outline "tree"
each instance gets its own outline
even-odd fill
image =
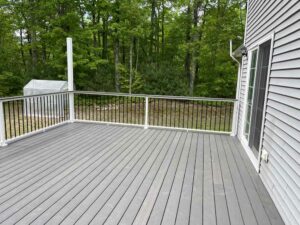
[[[71,36],[74,41],[74,67],[76,88],[82,90],[111,91],[137,93],[204,96],[215,97],[234,97],[236,78],[236,65],[231,60],[228,54],[228,40],[235,39],[236,46],[241,43],[244,30],[245,10],[245,0],[171,0],[62,0],[56,1],[38,0],[0,0],[0,89],[1,95],[12,95],[21,93],[23,85],[31,79],[66,79],[66,37]]]

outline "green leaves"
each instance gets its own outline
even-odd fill
[[[22,85],[23,81],[21,77],[21,76],[15,74],[11,72],[3,71],[4,72],[0,73],[0,97],[8,96],[7,95],[7,93],[16,93],[16,94],[20,93],[20,90],[22,90]]]
[[[237,38],[235,43],[237,47],[242,40],[244,30],[245,2],[238,0],[227,1],[203,0],[64,0],[15,1],[0,0],[0,95],[7,95],[19,94],[22,90],[22,86],[32,78],[43,79],[66,79],[66,37],[72,37],[74,49],[74,65],[75,81],[77,89],[102,91],[116,91],[116,67],[119,71],[121,92],[129,92],[130,74],[132,75],[132,91],[142,93],[177,95],[189,95],[190,79],[187,75],[187,64],[194,79],[193,88],[193,95],[216,97],[234,97],[237,71],[237,65],[229,58],[228,40]],[[115,68],[116,54],[116,47],[118,47],[118,62]]]

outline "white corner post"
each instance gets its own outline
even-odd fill
[[[232,121],[232,127],[231,136],[236,136],[237,134],[238,117],[238,116],[238,100],[234,102],[233,116]]]
[[[237,61],[238,67],[238,77],[237,81],[236,96],[236,101],[234,102],[234,106],[232,122],[232,129],[231,136],[236,136],[238,131],[238,119],[239,104],[240,88],[240,84],[241,68],[241,64],[233,55],[232,40],[230,40],[230,56],[236,63]]]
[[[0,101],[0,146],[3,147],[7,145],[6,141],[5,132],[5,128],[4,113],[3,103],[4,102]]]
[[[145,97],[145,118],[144,129],[148,129],[148,112],[149,108],[148,110],[149,106],[149,98],[147,97]]]
[[[75,118],[74,111],[74,92],[73,94],[74,89],[74,85],[73,66],[73,53],[72,38],[67,38],[67,60],[68,78],[68,82],[69,100],[69,119],[71,123],[74,122]]]

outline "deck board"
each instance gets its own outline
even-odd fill
[[[256,188],[252,181],[248,171],[240,155],[238,154],[233,154],[241,175],[243,183],[245,187],[254,212],[256,216],[258,224],[261,225],[270,225],[270,221],[258,194],[256,190]],[[229,148],[233,151],[237,151],[236,146],[233,142],[229,142],[229,143],[231,147]]]
[[[100,174],[96,174],[91,177],[87,179],[92,181],[88,183],[88,186],[76,193],[75,197],[73,196],[70,201],[66,202],[60,210],[55,213],[47,222],[54,224],[59,223],[65,220],[71,220],[73,217],[75,221],[82,215],[82,211],[90,206],[93,202],[98,199],[92,197],[98,193],[105,191],[107,186],[108,188],[114,178],[118,177],[117,183],[121,179],[138,160],[131,161],[137,153],[136,149],[142,145],[147,141],[142,138],[146,136],[142,134],[140,138],[133,139],[127,143],[121,142],[120,145],[124,147],[120,148],[121,152],[118,151],[119,155],[113,156],[112,160],[107,160],[109,164],[105,164],[105,170]],[[135,145],[138,147],[135,149],[130,147]],[[127,167],[127,170],[123,169]],[[121,170],[122,172],[120,176]]]
[[[162,220],[162,225],[166,225],[175,224],[176,222],[180,200],[181,195],[184,182],[184,179],[185,171],[187,167],[190,150],[192,135],[193,134],[189,133],[183,145],[184,150],[181,156],[180,163],[179,161],[178,169],[175,175],[175,178],[173,182],[171,192],[170,192],[168,201],[165,209],[164,216]]]
[[[210,139],[208,134],[204,134],[204,149],[203,147],[204,154],[204,166],[203,170],[204,172],[204,176],[203,181],[204,179],[203,188],[203,225],[216,225],[216,209],[214,191],[213,176],[212,163],[211,150]]]
[[[113,166],[115,166],[122,161],[122,155],[120,155],[125,153],[121,147],[127,140],[131,136],[128,134],[124,137],[120,138],[120,141],[118,145],[110,146],[108,148],[104,149],[103,153],[98,155],[90,166],[82,173],[61,189],[57,192],[48,200],[39,205],[38,210],[42,210],[43,214],[37,219],[35,219],[34,223],[39,224],[45,223],[47,221],[57,213],[63,214],[64,210],[60,211],[68,202],[70,206],[66,209],[70,210],[74,207],[78,205],[79,196],[81,196],[85,193],[89,191],[92,187],[96,187],[96,183],[102,181],[100,180],[106,176]],[[25,220],[29,220],[29,218],[34,219],[35,211],[33,211],[30,216],[29,214]]]
[[[241,211],[239,204],[232,177],[231,175],[229,166],[226,159],[225,150],[224,146],[223,146],[221,137],[218,134],[216,137],[217,148],[220,161],[221,171],[222,171],[224,187],[225,191],[226,200],[228,199],[227,203],[228,211],[229,216],[231,225],[243,225],[244,223],[242,216]]]
[[[165,177],[159,193],[152,210],[151,214],[150,214],[148,219],[147,224],[151,225],[160,224],[162,222],[166,207],[174,180],[176,172],[177,171],[180,159],[183,152],[183,146],[187,136],[187,133],[183,133],[180,138],[179,141],[178,145],[176,146],[176,150],[175,155],[170,165]]]
[[[283,223],[270,197],[238,141],[234,138],[224,135],[157,129],[144,129],[136,127],[78,123],[61,126],[40,134],[12,143],[7,147],[0,149],[0,224],[60,224],[155,225],[159,224],[170,225],[194,225],[198,224],[209,225],[279,225]]]
[[[212,163],[213,178],[214,190],[216,212],[216,216],[217,224],[230,225],[230,221],[228,212],[227,199],[225,193],[223,178],[223,173],[221,169],[219,156],[216,141],[215,135],[210,135],[209,138],[210,140]]]
[[[197,137],[197,145],[195,159],[194,177],[193,181],[193,185],[190,214],[190,224],[193,225],[199,224],[199,221],[202,221],[203,217],[203,181],[204,183],[203,177],[204,155],[204,138],[203,134],[198,134]]]
[[[245,225],[257,225],[257,220],[256,215],[255,215],[245,187],[243,183],[242,178],[240,174],[239,169],[235,162],[234,157],[232,153],[231,148],[229,144],[229,139],[225,137],[222,137],[225,150],[226,159],[229,166],[235,189],[241,210],[242,218],[243,216],[243,221]]]

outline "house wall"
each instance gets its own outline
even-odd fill
[[[300,225],[300,0],[249,0],[248,4],[247,23],[245,37],[245,46],[249,47],[254,45],[269,35],[274,34],[274,39],[269,82],[262,146],[269,152],[269,163],[262,162],[261,165],[260,175],[273,200],[283,219],[287,225]],[[238,136],[241,139],[243,132],[243,120],[245,99],[247,84],[248,58],[244,57],[242,63],[242,72],[240,82],[240,104],[239,113]]]

